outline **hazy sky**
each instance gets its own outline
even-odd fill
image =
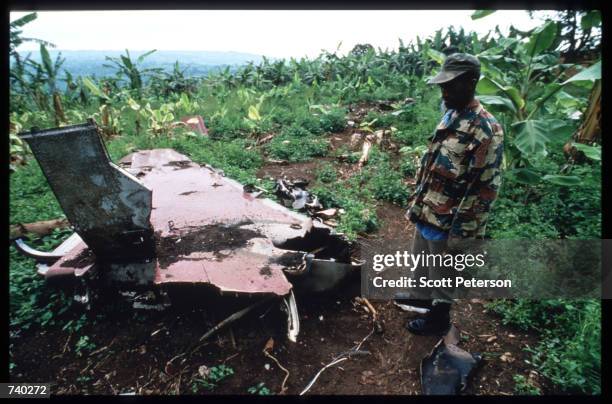
[[[474,21],[470,20],[471,10],[434,11],[416,10],[379,11],[373,10],[312,11],[254,10],[207,10],[187,11],[172,10],[166,11],[72,11],[37,12],[39,18],[23,27],[23,36],[43,39],[52,42],[61,50],[151,50],[185,50],[236,51],[276,57],[316,57],[322,48],[333,52],[342,40],[341,53],[348,52],[356,43],[369,43],[376,47],[396,49],[400,37],[406,44],[418,36],[427,37],[438,29],[452,25],[484,34],[498,25],[505,33],[511,24],[520,29],[529,29],[538,24],[539,20],[531,20],[526,11],[516,10],[499,11],[482,19]],[[37,50],[39,45],[28,43],[21,46],[19,50]],[[11,12],[10,17],[11,21],[26,14],[26,12]]]

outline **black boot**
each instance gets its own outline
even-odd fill
[[[433,305],[431,309],[425,317],[410,321],[408,323],[406,327],[409,331],[417,335],[422,335],[426,336],[435,335],[442,335],[446,333],[450,327],[450,303],[438,303]]]

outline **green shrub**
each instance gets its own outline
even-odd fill
[[[540,373],[564,391],[569,393],[578,392],[592,394],[599,394],[601,390],[601,300],[578,300],[556,299],[535,301],[526,299],[508,300],[502,299],[489,304],[488,308],[501,315],[503,323],[513,325],[524,330],[534,330],[540,333],[541,341],[536,347],[529,349],[532,354],[532,364],[538,368]]]
[[[210,123],[209,132],[209,136],[214,139],[233,139],[243,137],[244,135],[249,129],[245,124],[243,120],[239,118],[234,118],[226,117],[224,118],[219,118],[215,119]]]
[[[406,206],[408,197],[411,194],[408,188],[403,182],[403,176],[392,168],[387,162],[376,165],[373,169],[375,173],[370,182],[369,187],[376,199],[388,201],[398,205],[402,207]]]
[[[248,388],[248,393],[256,395],[271,395],[272,393],[265,385],[265,383],[261,382],[256,385]]]
[[[417,168],[412,158],[408,157],[402,160],[400,168],[401,172],[404,177],[412,177],[416,176],[417,172]]]
[[[218,385],[222,381],[226,379],[230,376],[234,374],[234,370],[230,367],[222,364],[221,365],[210,367],[208,376],[201,378],[195,378],[192,383],[192,393],[199,393],[202,389],[210,391],[214,390]]]
[[[344,159],[347,163],[352,164],[356,163],[360,160],[361,152],[355,151],[357,152],[352,152],[346,145],[342,145],[335,150],[333,154],[335,158],[340,158]]]
[[[332,165],[328,163],[326,164],[325,164],[319,169],[317,173],[317,177],[318,181],[325,183],[331,183],[336,181],[337,179],[337,173],[333,165]]]
[[[325,187],[321,186],[315,187],[311,190],[319,199],[324,208],[342,208],[345,212],[339,216],[338,231],[346,234],[349,239],[355,239],[359,233],[368,233],[376,230],[378,225],[375,205],[372,200],[349,184],[345,183],[335,183]]]
[[[324,131],[322,128],[320,121],[318,117],[310,114],[311,113],[302,113],[304,114],[299,114],[296,118],[295,122],[292,126],[300,127],[310,133],[316,135],[321,135]]]
[[[540,395],[541,393],[540,389],[536,386],[529,382],[525,376],[521,375],[514,375],[513,379],[515,383],[514,392],[518,395]]]
[[[305,161],[313,157],[318,157],[326,155],[329,144],[326,139],[314,136],[304,137],[298,137],[284,134],[276,137],[268,144],[267,148],[269,155],[277,159],[285,160],[293,162]]]
[[[310,131],[305,127],[297,123],[294,123],[289,126],[283,128],[280,134],[286,137],[292,137],[303,138],[312,136],[313,132]]]
[[[397,121],[397,117],[389,113],[381,113],[373,111],[369,111],[363,121],[370,122],[376,120],[373,125],[373,129],[387,129],[392,126],[395,126]]]
[[[345,129],[347,121],[346,120],[346,110],[342,108],[333,108],[328,112],[321,115],[320,120],[320,126],[323,132],[330,133],[340,132]]]

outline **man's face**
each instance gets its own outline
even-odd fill
[[[448,82],[440,84],[443,100],[446,108],[459,110],[466,106],[474,97],[476,82],[478,81],[474,78],[463,74]]]

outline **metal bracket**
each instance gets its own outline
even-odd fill
[[[289,340],[293,342],[297,342],[297,337],[299,333],[300,329],[299,315],[295,298],[292,290],[288,295],[283,298],[283,302],[286,310],[288,322],[288,331],[287,335]]]
[[[53,263],[59,259],[64,255],[60,254],[54,252],[50,253],[37,250],[28,246],[22,238],[14,239],[14,244],[18,251],[24,255],[34,259],[39,262],[46,263]]]

